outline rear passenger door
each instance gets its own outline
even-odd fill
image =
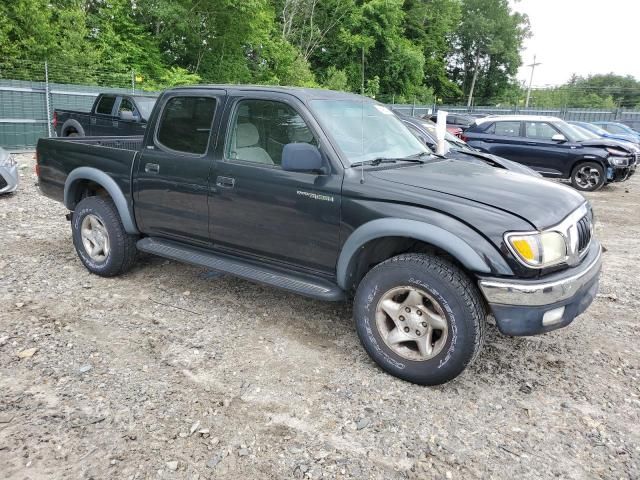
[[[137,164],[134,181],[135,214],[137,223],[145,234],[153,235],[195,244],[209,245],[208,183],[216,137],[214,128],[223,109],[225,90],[202,89],[172,92],[161,99],[162,106],[150,121],[149,126],[154,126],[154,130],[147,133],[143,150]]]
[[[518,162],[523,162],[523,140],[521,136],[521,121],[497,121],[487,127],[482,133],[479,138],[484,144],[480,144],[474,141],[472,145],[478,145],[490,153]],[[478,136],[474,135],[474,139]]]

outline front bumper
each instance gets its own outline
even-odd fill
[[[499,329],[504,334],[514,336],[523,336],[540,334],[566,326],[587,309],[597,295],[602,261],[602,250],[599,242],[593,240],[588,253],[580,265],[546,277],[542,280],[510,280],[490,278],[481,278],[478,285],[488,302]]]
[[[19,181],[19,177],[17,165],[6,166],[5,164],[0,167],[0,194],[10,193],[16,190],[18,186]]]
[[[607,167],[607,182],[622,182],[628,180],[635,173],[637,166],[638,165],[635,163],[627,167]]]

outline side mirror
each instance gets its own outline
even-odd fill
[[[565,136],[561,134],[556,134],[551,137],[551,139],[552,141],[557,142],[566,142],[567,140]]]
[[[289,143],[284,146],[282,153],[282,169],[286,171],[299,172],[318,172],[327,173],[324,161],[320,152],[316,146],[306,143]]]
[[[121,120],[130,121],[134,121],[135,119],[133,112],[125,110],[119,112],[119,119]]]

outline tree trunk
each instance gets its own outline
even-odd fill
[[[474,71],[468,99],[467,107],[470,108],[472,103],[473,95],[478,74],[479,70],[480,52],[480,48],[478,48],[476,52],[476,56],[475,60]]]

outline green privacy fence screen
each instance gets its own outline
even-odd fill
[[[100,93],[146,93],[139,83],[143,80],[133,71],[118,73],[97,69],[90,70],[47,62],[9,61],[0,59],[0,147],[12,150],[31,149],[36,145],[38,138],[56,135],[51,124],[54,109],[72,109],[82,111],[89,111],[96,96]]]

